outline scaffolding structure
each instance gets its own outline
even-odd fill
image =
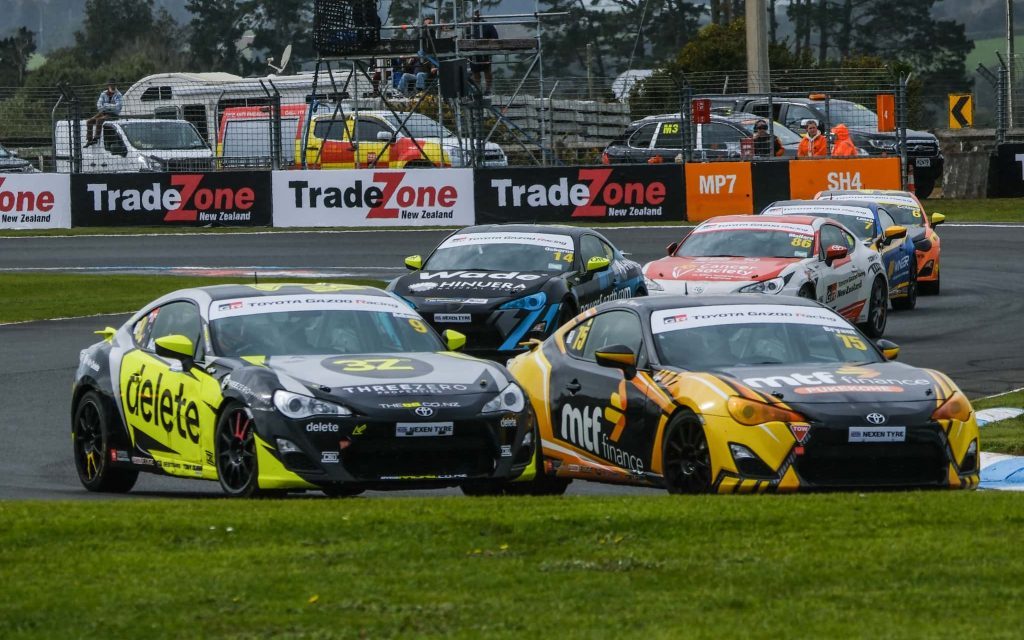
[[[486,146],[503,125],[509,136],[503,143],[518,145],[534,164],[543,165],[559,162],[545,140],[544,118],[537,139],[506,117],[504,111],[517,97],[529,78],[536,72],[542,96],[544,89],[541,40],[543,32],[543,19],[567,14],[563,12],[540,12],[538,0],[533,13],[491,14],[486,23],[498,27],[505,25],[522,25],[534,28],[534,38],[468,38],[475,26],[484,24],[483,20],[474,20],[468,11],[459,11],[461,3],[472,6],[471,2],[437,0],[433,4],[417,0],[417,24],[383,24],[379,19],[375,0],[316,0],[316,30],[318,55],[306,122],[323,109],[318,87],[329,83],[330,94],[356,96],[354,100],[334,102],[332,118],[358,121],[363,93],[360,85],[371,88],[368,95],[379,100],[403,128],[411,115],[418,112],[428,96],[436,95],[438,131],[445,131],[445,106],[451,115],[458,144],[474,167],[487,165]],[[524,56],[525,68],[513,94],[496,106],[489,94],[468,75],[467,64],[476,60],[466,56],[504,56],[506,60],[513,55]],[[411,100],[399,95],[394,85],[403,71],[393,61],[413,56],[426,60],[438,72],[426,88]],[[301,147],[302,163],[306,166],[309,130],[306,126]],[[380,158],[394,140],[393,136],[375,158]],[[422,154],[426,156],[415,137],[410,136]],[[393,81],[386,80],[389,65]],[[412,31],[413,37],[400,37]]]

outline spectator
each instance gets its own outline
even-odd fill
[[[415,87],[418,92],[424,91],[426,86],[426,82],[429,76],[436,74],[436,69],[426,59],[416,56],[407,58],[403,69],[403,73],[398,85],[398,91],[404,95],[408,95],[410,82],[415,82]]]
[[[99,139],[99,135],[102,129],[102,123],[106,120],[118,117],[122,108],[122,94],[117,90],[115,79],[109,78],[106,91],[101,92],[97,101],[97,114],[87,120],[87,141],[85,147],[96,143]]]
[[[756,122],[754,127],[753,144],[755,157],[770,157],[773,155],[777,157],[784,155],[784,148],[780,140],[777,136],[770,135],[768,124],[765,120],[761,119]]]
[[[832,130],[834,137],[834,144],[832,150],[832,157],[843,157],[858,156],[858,151],[850,137],[848,127],[843,124],[838,124]]]
[[[828,155],[828,147],[826,137],[820,133],[818,122],[812,118],[804,121],[806,135],[801,141],[798,148],[798,157],[824,157]]]
[[[472,57],[470,68],[471,75],[473,82],[483,89],[485,95],[490,94],[493,81],[491,55],[477,55]],[[470,39],[498,39],[498,34],[496,28],[482,18],[478,9],[471,14],[473,19],[466,31],[466,37]],[[480,76],[482,72],[485,80],[485,86],[480,84]]]

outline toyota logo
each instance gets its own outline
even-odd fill
[[[415,409],[416,416],[425,417],[431,417],[434,413],[434,409],[427,407],[421,406]]]
[[[878,413],[871,413],[866,416],[866,420],[870,423],[874,425],[880,425],[886,423],[886,416],[882,414]]]

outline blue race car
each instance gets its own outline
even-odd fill
[[[897,224],[884,206],[874,202],[850,200],[840,201],[788,200],[775,202],[762,211],[760,215],[794,215],[826,217],[842,224],[859,240],[880,253],[889,284],[889,296],[894,310],[910,310],[915,308],[917,296],[917,270],[914,240],[908,236],[907,228]]]

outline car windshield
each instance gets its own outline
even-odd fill
[[[831,125],[844,124],[848,126],[877,130],[878,119],[875,113],[863,105],[843,100],[832,100],[827,103],[827,111]],[[822,112],[826,112],[826,103],[822,102],[818,105]]]
[[[651,327],[659,359],[662,364],[693,370],[706,370],[748,365],[779,364],[873,363],[883,361],[876,349],[844,319],[829,309],[778,305],[718,305],[657,310],[651,314]]]
[[[390,113],[381,115],[394,129],[398,129],[405,117],[409,115],[402,130],[404,135],[415,138],[432,138],[441,137],[446,138],[455,137],[455,134],[436,121],[422,114],[412,114],[400,113],[396,115]]]
[[[892,203],[881,203],[884,208],[891,214],[896,224],[908,227],[923,226],[924,222],[923,215],[920,208],[915,206]]]
[[[574,258],[574,244],[571,236],[558,234],[501,232],[497,233],[473,233],[453,235],[440,244],[424,265],[423,270],[469,270],[502,271],[550,272],[560,273],[571,270]]]
[[[413,310],[389,297],[360,295],[332,296],[314,294],[302,296],[271,296],[214,301],[211,306],[211,337],[215,354],[228,357],[302,355],[341,355],[371,353],[433,352],[446,349],[439,338]]]
[[[161,122],[128,122],[121,124],[122,128],[130,143],[136,148],[142,150],[195,150],[207,148],[205,143],[200,137],[192,125],[183,121],[163,121]]]
[[[695,230],[676,251],[675,255],[679,257],[714,257],[718,256],[745,257],[808,258],[813,254],[814,238],[812,228],[804,225],[777,225],[777,228],[761,227],[744,223],[733,223],[734,226],[723,224],[706,225]]]
[[[873,237],[874,223],[874,216],[870,209],[856,209],[847,207],[841,208],[824,205],[816,208],[771,208],[764,211],[763,215],[795,215],[825,217],[838,222],[848,229],[857,239],[864,240]]]

